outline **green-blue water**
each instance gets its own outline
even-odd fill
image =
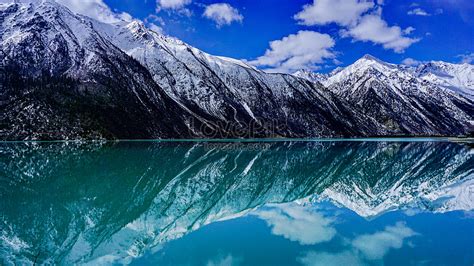
[[[138,265],[474,265],[474,147],[472,143],[455,143],[444,141],[384,141],[362,142],[338,141],[286,142],[132,142],[102,143],[0,143],[0,265],[62,264],[117,265],[127,264]]]

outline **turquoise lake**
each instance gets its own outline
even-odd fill
[[[0,143],[0,265],[206,265],[474,265],[474,143],[424,139],[388,140],[382,139],[367,141],[321,141],[171,142],[148,141],[98,142],[30,142]]]

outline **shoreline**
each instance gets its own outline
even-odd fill
[[[257,143],[280,142],[451,142],[474,143],[474,137],[428,137],[430,136],[422,137],[399,137],[395,136],[389,137],[376,137],[354,138],[273,138],[251,139],[118,139],[114,140],[100,139],[95,140],[91,139],[56,140],[22,140],[0,141],[0,144],[7,143],[104,143],[111,142],[115,143],[122,142],[193,142],[200,143],[198,142],[225,143]]]

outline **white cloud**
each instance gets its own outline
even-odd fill
[[[410,26],[405,29],[403,31],[404,34],[411,34],[414,30],[415,32],[415,28]]]
[[[314,3],[303,6],[303,10],[294,16],[301,24],[310,26],[313,25],[323,25],[331,23],[336,23],[343,26],[347,26],[355,23],[362,14],[374,7],[374,3],[372,1],[358,0],[314,0]]]
[[[216,22],[217,26],[220,27],[225,25],[229,25],[233,22],[242,22],[244,17],[241,15],[237,9],[225,3],[217,3],[206,6],[203,16]]]
[[[162,18],[155,15],[153,14],[149,14],[144,20],[144,24],[147,25],[148,28],[158,33],[164,34],[164,31],[162,27],[163,26],[166,24]]]
[[[334,59],[332,60],[334,65],[341,65],[344,63],[342,62],[341,61],[337,59]]]
[[[189,4],[193,1],[191,0],[157,0],[157,4],[159,8],[166,9],[180,9]]]
[[[367,259],[374,260],[378,260],[383,258],[387,254],[390,249],[398,249],[402,247],[404,239],[413,236],[417,234],[413,230],[409,228],[403,223],[399,222],[393,226],[387,226],[384,231],[377,232],[373,234],[368,234],[359,236],[352,241],[352,246],[362,252]]]
[[[317,252],[310,252],[306,253],[303,257],[299,257],[298,260],[301,264],[308,266],[331,266],[350,265],[352,266],[365,265],[357,255],[350,251],[345,251],[339,253]]]
[[[343,37],[351,37],[355,40],[362,41],[369,41],[377,44],[381,44],[385,49],[391,49],[396,52],[401,53],[412,44],[418,41],[418,39],[411,38],[404,36],[414,32],[414,27],[408,27],[403,30],[398,26],[389,26],[387,22],[382,19],[382,6],[385,1],[361,0],[315,0],[312,4],[303,6],[303,10],[294,16],[300,23],[308,26],[315,25],[323,25],[331,23],[336,23],[342,27],[341,33]],[[416,7],[415,10],[421,9]]]
[[[469,54],[465,54],[459,55],[456,57],[461,58],[461,63],[465,63],[472,64],[474,63],[474,53],[467,53]]]
[[[213,260],[209,260],[206,265],[209,266],[232,266],[239,265],[241,261],[242,260],[237,258],[237,259],[230,254],[228,254],[228,255],[224,257],[220,256]]]
[[[300,31],[296,34],[292,34],[279,40],[277,40],[270,42],[270,48],[266,51],[264,55],[251,62],[250,63],[256,66],[268,67],[271,72],[293,72],[300,69],[316,69],[316,64],[321,64],[327,59],[333,59],[335,56],[331,49],[335,45],[335,41],[327,34],[323,34],[312,31]]]
[[[336,230],[331,225],[332,221],[308,207],[300,206],[294,203],[290,203],[288,204],[282,204],[269,208],[271,209],[258,211],[256,215],[267,222],[268,225],[272,227],[272,232],[273,234],[282,236],[292,241],[296,241],[303,245],[311,245],[324,242],[329,241],[335,236]]]
[[[164,32],[162,27],[159,26],[153,23],[148,23],[147,26],[150,30],[155,31],[157,33],[163,34],[162,33]]]
[[[158,15],[151,14],[149,15],[143,20],[147,23],[155,22],[161,24],[159,25],[163,25],[167,24],[165,22],[162,18],[157,16]]]
[[[420,8],[416,8],[411,10],[406,14],[410,15],[425,16],[429,16],[432,14],[430,14],[424,10]]]
[[[344,37],[351,37],[356,40],[365,42],[369,41],[377,44],[381,44],[385,49],[391,49],[398,53],[402,52],[411,45],[420,40],[417,39],[406,37],[403,30],[397,26],[388,26],[387,22],[382,19],[379,14],[369,14],[362,17],[357,25],[341,32]],[[411,26],[409,31],[414,31]]]
[[[412,58],[407,58],[402,61],[402,64],[409,66],[417,66],[421,64],[423,62],[414,59]]]
[[[384,230],[376,232],[372,234],[366,234],[358,236],[348,243],[347,249],[334,253],[309,251],[297,260],[304,265],[310,266],[323,265],[371,265],[375,261],[381,261],[390,250],[400,248],[404,245],[405,239],[417,235],[414,231],[401,222],[399,222],[392,226],[387,226]]]
[[[123,20],[128,21],[132,21],[133,19],[131,15],[127,13],[116,13],[111,10],[102,0],[54,0],[57,2],[67,7],[72,11],[76,13],[84,15],[95,19],[102,22],[108,23],[112,23],[117,22]]]

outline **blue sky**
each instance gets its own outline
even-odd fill
[[[120,13],[125,12],[149,25],[211,54],[244,59],[261,68],[281,72],[290,72],[300,68],[305,68],[325,72],[340,66],[348,65],[367,53],[389,62],[397,63],[406,62],[415,65],[418,61],[439,60],[451,62],[472,62],[474,55],[474,0],[422,0],[416,1],[394,0],[307,0],[226,0],[219,1],[203,0],[86,0],[102,2],[115,12]]]

